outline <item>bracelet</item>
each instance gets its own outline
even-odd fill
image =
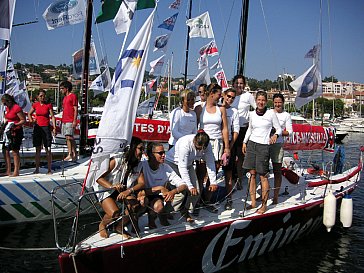
[[[130,189],[130,193],[134,193],[134,191],[133,187],[131,188]]]
[[[176,193],[179,194],[178,188],[176,188]]]

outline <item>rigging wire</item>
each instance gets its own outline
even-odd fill
[[[234,0],[232,4],[228,18],[228,21],[226,25],[222,15],[222,10],[223,10],[220,6],[220,1],[218,1],[219,9],[221,16],[223,24],[225,31],[223,37],[219,55],[219,59],[222,54],[225,40],[226,38],[228,27],[230,23],[230,20],[232,16],[233,9],[235,4],[235,0]],[[223,2],[226,3],[226,1]]]
[[[262,0],[260,0],[260,3],[263,17],[266,30],[267,34],[268,41],[270,49],[272,54],[273,60],[273,64],[275,68],[274,67],[277,76],[279,73],[279,71],[277,63],[277,59],[275,51],[273,49],[272,43],[269,30],[268,27],[267,21],[263,5]]]

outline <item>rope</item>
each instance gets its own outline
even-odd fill
[[[70,255],[72,258],[73,265],[75,270],[75,273],[78,273],[77,267],[75,259],[75,255],[76,254],[72,253]]]
[[[57,248],[18,248],[8,247],[4,247],[0,246],[0,250],[18,251],[55,251],[59,249]]]

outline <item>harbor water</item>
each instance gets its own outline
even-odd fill
[[[353,193],[354,212],[352,228],[343,228],[338,218],[336,224],[330,233],[323,227],[312,235],[296,241],[282,248],[240,264],[232,266],[220,272],[228,273],[239,272],[243,273],[280,272],[308,273],[319,272],[323,273],[340,272],[364,272],[364,173],[361,177],[361,183]],[[51,221],[45,222],[0,226],[0,273],[20,272],[25,273],[60,272],[57,259],[59,252],[55,249],[53,226]],[[346,152],[346,161],[353,165],[357,163],[360,145],[364,145],[364,135],[351,133],[344,141],[344,145]],[[303,160],[309,156],[306,152],[302,154]],[[329,155],[323,160],[328,161],[333,156]],[[187,268],[185,272],[190,272]],[[165,261],[168,262],[168,256]]]

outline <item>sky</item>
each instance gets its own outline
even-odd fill
[[[249,10],[245,76],[259,80],[276,80],[279,74],[288,73],[298,76],[311,66],[313,60],[303,58],[310,48],[319,43],[322,43],[322,78],[333,75],[340,81],[348,81],[364,83],[364,1],[360,0],[322,0],[322,11],[320,16],[320,0],[251,0]],[[83,37],[84,23],[48,31],[42,14],[54,0],[17,0],[14,18],[14,24],[32,21],[38,18],[40,22],[12,28],[11,45],[12,62],[40,64],[71,64],[73,52],[83,47]],[[192,18],[209,11],[212,25],[221,60],[227,79],[230,80],[236,73],[240,17],[242,0],[193,0]],[[174,0],[160,0],[154,21],[151,42],[159,35],[171,33],[166,56],[172,63],[172,77],[183,77],[185,60],[186,34],[187,0],[182,0],[176,24],[172,33],[167,30],[157,27],[163,20],[177,12],[167,8]],[[115,68],[125,34],[116,35],[112,21],[99,24],[93,24],[92,32],[99,60],[106,54],[110,66]],[[192,79],[199,73],[197,62],[199,48],[209,43],[212,39],[192,38],[190,42],[190,53],[188,71],[188,78]],[[128,45],[152,9],[136,11],[127,41]],[[160,57],[163,53],[159,51],[154,52],[151,45],[149,52],[148,63]],[[101,9],[101,1],[94,0],[93,20]],[[208,62],[210,66],[217,61],[217,57],[211,57]],[[322,31],[320,36],[320,20],[322,16]],[[215,71],[210,71],[211,77]]]

